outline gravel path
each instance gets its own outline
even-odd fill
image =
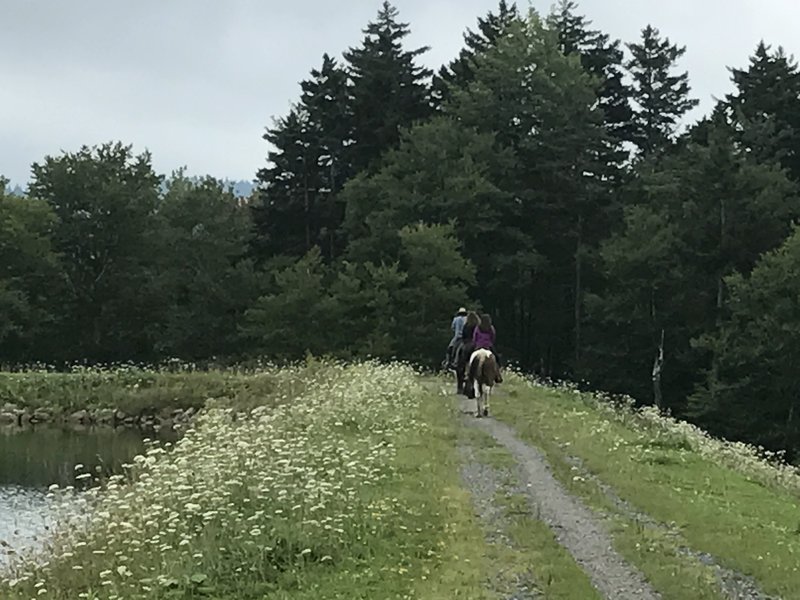
[[[660,595],[652,589],[640,572],[630,565],[613,549],[610,536],[603,528],[593,513],[576,498],[567,492],[551,472],[546,459],[538,450],[521,441],[509,427],[490,418],[478,419],[466,416],[467,423],[486,432],[511,453],[519,466],[520,491],[528,497],[535,514],[552,529],[557,539],[583,569],[596,589],[608,600],[660,600]],[[471,490],[478,490],[476,495],[480,498],[482,489],[490,489],[493,484],[486,473],[471,473],[469,479],[465,479]],[[464,399],[461,406],[463,414],[474,411],[476,402]]]
[[[510,479],[508,473],[479,461],[476,457],[473,449],[468,446],[461,446],[458,451],[461,456],[461,475],[466,487],[470,491],[477,514],[483,523],[488,541],[494,544],[513,547],[513,543],[506,533],[508,525],[503,509],[497,505],[496,499],[497,493],[520,493],[522,491],[504,484]],[[533,577],[528,574],[518,575],[508,575],[502,571],[497,573],[495,578],[487,583],[488,588],[503,595],[504,600],[539,600],[542,596],[537,589]]]

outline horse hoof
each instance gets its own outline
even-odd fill
[[[488,409],[484,409],[483,411],[483,415],[484,417],[488,417],[489,413]]]

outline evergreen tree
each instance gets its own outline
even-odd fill
[[[659,31],[651,26],[647,26],[642,32],[641,43],[627,44],[632,56],[626,66],[633,81],[632,96],[634,103],[633,140],[638,147],[640,156],[647,156],[654,153],[660,153],[670,146],[675,136],[680,120],[686,113],[697,105],[698,101],[689,97],[690,88],[687,73],[673,74],[677,60],[685,54],[685,48],[672,44],[668,38],[661,39]]]
[[[346,182],[353,176],[353,170],[348,153],[353,134],[353,121],[349,101],[348,74],[332,57],[324,54],[321,69],[311,71],[311,79],[302,82],[301,104],[308,110],[310,124],[315,140],[319,185],[316,194],[319,230],[317,234],[317,242],[321,247],[323,255],[330,260],[342,252],[344,242],[336,237],[344,217],[344,206],[337,196]]]
[[[725,310],[727,301],[726,278],[734,273],[749,273],[761,254],[778,246],[788,234],[791,222],[799,216],[796,186],[776,167],[759,164],[732,140],[728,127],[717,119],[707,127],[705,144],[691,142],[655,162],[655,166],[641,165],[639,177],[627,192],[639,198],[627,211],[624,228],[602,245],[607,284],[602,300],[592,299],[590,315],[596,332],[592,334],[593,378],[616,391],[634,391],[642,398],[650,398],[650,367],[659,351],[662,330],[666,339],[666,360],[664,374],[664,394],[667,406],[680,413],[685,407],[684,400],[700,380],[708,358],[692,345],[692,340],[714,329]]]
[[[332,334],[336,324],[334,299],[329,290],[330,268],[323,261],[319,249],[315,247],[305,256],[275,273],[267,294],[258,298],[250,308],[246,310],[240,329],[241,336],[261,353],[284,358],[299,358],[308,352],[320,356],[336,348],[341,339]]]
[[[317,243],[314,203],[318,183],[317,154],[308,113],[303,107],[296,107],[285,117],[280,119],[263,136],[275,148],[268,153],[269,165],[258,172],[258,178],[261,183],[258,202],[253,209],[258,236],[254,243],[260,256],[266,258],[282,255],[291,256],[301,256]]]
[[[619,40],[611,40],[609,35],[590,28],[592,23],[585,16],[577,14],[578,4],[572,0],[562,0],[550,15],[549,24],[558,34],[561,51],[568,55],[579,54],[583,68],[597,80],[597,96],[610,144],[606,158],[611,164],[619,165],[628,155],[622,144],[631,140],[633,112],[629,100],[630,92],[623,81],[623,53]]]
[[[760,42],[747,70],[731,69],[735,92],[726,96],[726,106],[731,124],[739,142],[761,161],[779,161],[795,181],[800,181],[800,72],[795,61],[784,53],[782,47],[771,53],[770,48]]]
[[[370,261],[359,263],[346,262],[336,266],[324,264],[317,248],[298,261],[276,272],[269,293],[258,299],[245,315],[241,333],[262,352],[283,357],[298,358],[307,352],[348,357],[414,357],[415,361],[436,365],[449,338],[449,331],[441,325],[448,322],[454,303],[469,304],[467,288],[474,283],[474,267],[461,254],[458,242],[450,226],[417,224],[403,228],[398,232],[400,243],[394,257],[378,265]]]
[[[437,103],[448,102],[452,97],[451,88],[464,88],[474,79],[475,61],[476,56],[481,55],[494,45],[507,28],[510,23],[521,18],[515,2],[509,3],[505,0],[501,0],[496,13],[490,12],[484,17],[478,19],[478,27],[476,33],[469,29],[464,35],[465,46],[460,52],[458,57],[440,69],[433,79],[433,94]]]
[[[703,337],[699,345],[713,353],[713,367],[709,372],[707,383],[693,395],[690,401],[691,415],[713,434],[744,441],[776,451],[788,450],[788,458],[796,460],[800,446],[800,388],[796,374],[800,347],[800,304],[796,301],[800,294],[800,231],[796,230],[779,249],[763,257],[748,277],[737,273],[725,280],[730,293],[728,314],[717,330]]]
[[[351,150],[351,162],[356,173],[376,162],[384,152],[396,145],[399,139],[400,129],[430,115],[431,109],[426,81],[432,72],[416,64],[416,59],[429,49],[425,47],[411,50],[403,49],[402,42],[409,32],[409,24],[398,22],[398,10],[385,1],[375,22],[370,22],[364,31],[365,36],[360,47],[350,49],[345,55],[349,75],[351,80],[350,103],[352,113],[354,145]]]
[[[499,145],[512,151],[518,166],[503,179],[503,186],[517,202],[521,228],[528,247],[544,258],[544,262],[524,258],[522,272],[516,274],[517,285],[502,297],[483,304],[495,307],[499,326],[511,332],[527,363],[537,361],[547,373],[562,373],[579,361],[584,288],[587,276],[587,257],[607,229],[607,196],[598,186],[597,174],[604,169],[600,161],[606,142],[593,79],[582,67],[578,57],[562,54],[557,34],[532,13],[526,21],[510,24],[507,35],[476,61],[475,79],[464,91],[458,91],[446,109],[466,125],[494,134]],[[510,262],[526,254],[505,255]]]
[[[352,173],[347,150],[352,136],[346,73],[326,53],[320,70],[312,70],[310,79],[300,83],[303,91],[300,103],[285,117],[279,120],[263,136],[273,146],[268,155],[268,166],[258,172],[261,185],[259,203],[252,207],[258,235],[255,243],[258,253],[267,258],[282,255],[300,257],[316,245],[322,249],[324,257],[329,260],[342,250],[336,236],[343,218],[343,207],[338,198],[338,193]]]

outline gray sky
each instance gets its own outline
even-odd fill
[[[114,139],[133,144],[136,151],[150,149],[158,172],[166,173],[185,164],[190,174],[209,174],[222,178],[251,179],[265,160],[267,145],[260,137],[273,116],[282,116],[299,96],[299,81],[318,65],[324,51],[340,58],[342,51],[361,42],[363,26],[375,16],[382,0],[80,0],[0,0],[0,172],[19,185],[27,182],[31,164],[45,157]],[[697,114],[710,110],[713,100],[731,89],[726,66],[744,66],[760,38],[800,55],[796,26],[800,19],[800,1],[786,0],[582,0],[580,9],[601,29],[624,41],[637,40],[640,29],[650,22],[673,41],[689,47],[680,67],[689,71],[694,94],[702,101]],[[456,56],[466,27],[474,28],[477,17],[496,7],[498,0],[394,0],[402,20],[412,24],[408,44],[432,46],[422,61],[434,68]],[[533,0],[533,7],[548,12],[553,0]]]

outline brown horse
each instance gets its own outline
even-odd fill
[[[478,349],[473,352],[470,358],[468,371],[464,386],[465,395],[469,398],[477,400],[477,417],[489,416],[489,401],[493,387],[497,383],[502,382],[496,358],[492,352],[486,349]]]

